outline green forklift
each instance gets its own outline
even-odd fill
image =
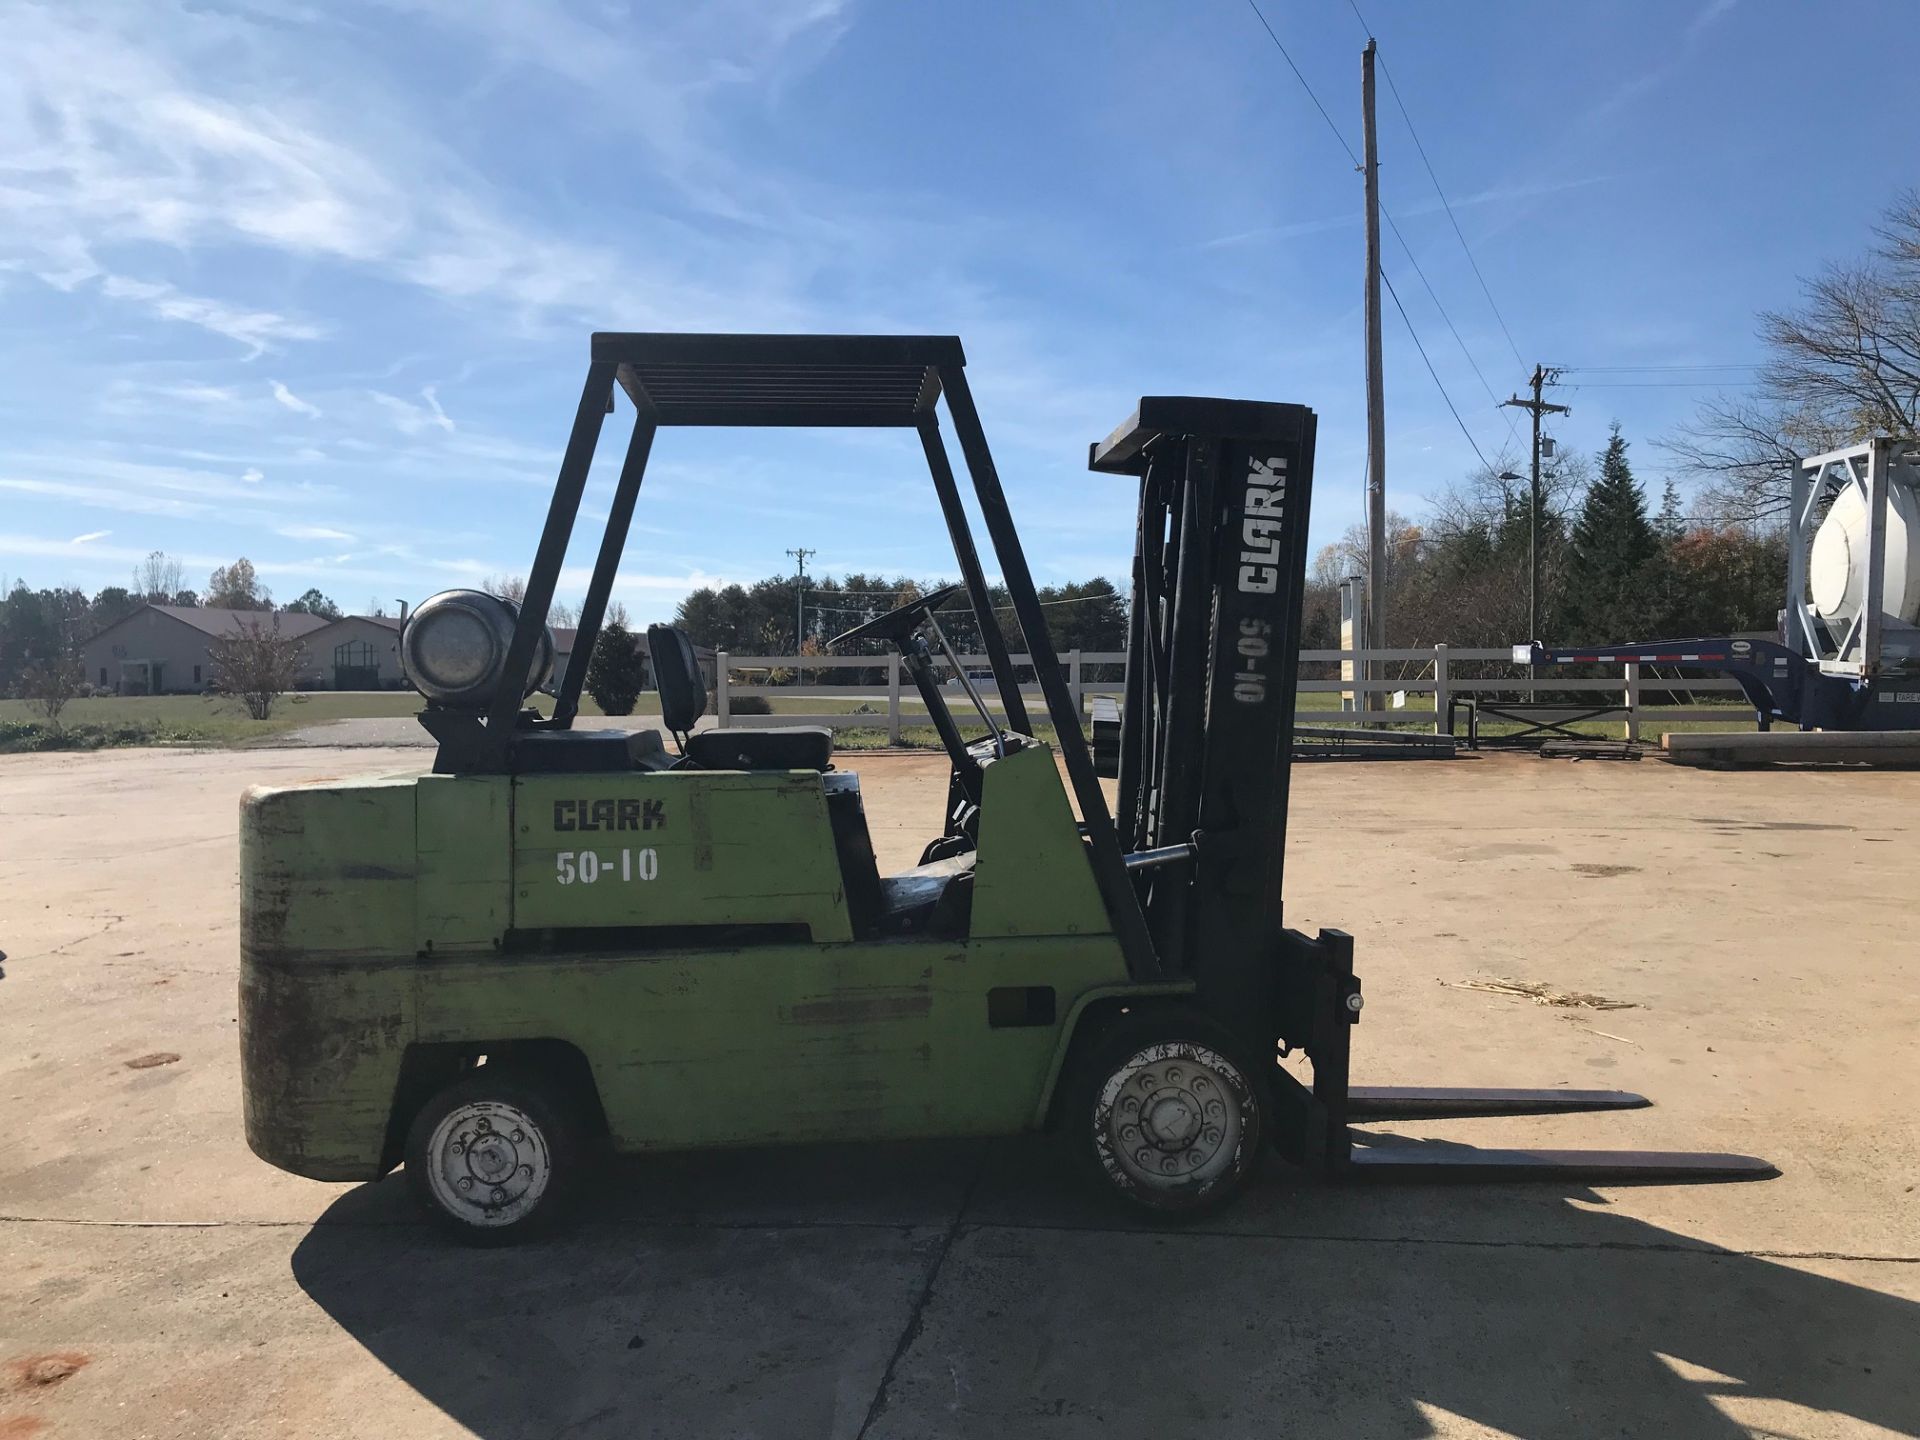
[[[455,590],[423,603],[407,621],[401,652],[437,748],[431,773],[251,789],[242,801],[240,1026],[247,1140],[268,1163],[316,1180],[375,1180],[401,1164],[420,1204],[457,1237],[483,1245],[522,1239],[563,1217],[602,1155],[810,1142],[1059,1133],[1097,1187],[1150,1217],[1192,1217],[1230,1202],[1270,1152],[1336,1176],[1698,1180],[1773,1174],[1750,1156],[1493,1150],[1441,1143],[1375,1143],[1360,1120],[1622,1108],[1647,1102],[1620,1092],[1364,1088],[1348,1084],[1349,1039],[1363,1007],[1347,934],[1286,930],[1280,901],[1315,415],[1302,405],[1151,396],[1089,458],[1138,512],[1120,744],[1097,774],[952,337],[596,333],[586,379],[522,602]],[[670,426],[909,427],[919,435],[960,578],[840,637],[897,650],[939,734],[950,768],[942,826],[910,870],[879,873],[856,775],[835,765],[830,731],[808,728],[698,728],[708,697],[695,648],[671,626],[648,631],[662,725],[633,732],[574,728],[585,669],[604,616],[656,433]],[[546,715],[528,701],[549,682],[554,652],[546,621],[603,422],[623,394],[635,415],[572,652]],[[944,406],[1012,609],[1021,652],[993,624],[986,573],[940,425]],[[979,621],[999,715],[948,643],[939,614],[964,603]],[[1023,651],[1054,739],[1037,738],[1016,660]]]

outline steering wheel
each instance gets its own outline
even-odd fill
[[[880,639],[899,644],[915,631],[931,612],[940,608],[964,589],[961,584],[951,584],[922,595],[891,611],[845,632],[827,642],[829,648],[860,640]]]

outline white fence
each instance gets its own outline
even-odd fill
[[[1529,703],[1537,696],[1594,695],[1594,700],[1528,712],[1528,720],[1569,720],[1597,707],[1611,707],[1606,721],[1619,723],[1626,738],[1637,739],[1647,722],[1711,721],[1741,730],[1752,723],[1752,712],[1739,703],[1739,685],[1728,677],[1660,678],[1636,662],[1621,662],[1619,676],[1567,678],[1560,667],[1542,666],[1536,677],[1512,662],[1511,649],[1455,649],[1443,644],[1428,648],[1369,651],[1303,650],[1302,663],[1353,663],[1356,676],[1368,674],[1370,661],[1379,679],[1304,679],[1296,683],[1300,694],[1356,694],[1358,708],[1299,709],[1296,723],[1317,726],[1430,724],[1435,733],[1446,733],[1451,702],[1461,698]],[[903,728],[928,724],[926,711],[897,655],[856,657],[736,655],[716,654],[716,715],[720,725],[808,725],[842,729],[886,729],[891,744],[900,744]],[[1085,719],[1088,696],[1121,694],[1119,679],[1087,680],[1089,670],[1117,676],[1126,662],[1124,653],[1068,651],[1059,657],[1074,708]],[[736,714],[733,702],[750,695],[783,702],[830,699],[866,708],[807,714],[786,708],[772,715]],[[1642,691],[1721,697],[1737,702],[1706,707],[1647,706]],[[805,683],[822,671],[848,669],[879,671],[882,678],[874,685]],[[1039,684],[1030,680],[1019,687],[1036,721],[1044,718],[1045,704]],[[973,707],[959,686],[948,684],[942,690],[964,724]],[[1490,677],[1457,673],[1461,666],[1499,667],[1503,673]],[[963,655],[960,660],[970,672],[989,668],[985,655]],[[748,677],[790,671],[795,683],[765,683]],[[979,686],[991,713],[1004,713],[996,690]],[[1030,656],[1015,654],[1012,663],[1032,675]]]

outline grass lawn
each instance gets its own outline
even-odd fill
[[[354,692],[301,692],[283,697],[267,721],[253,721],[238,702],[210,696],[109,697],[73,701],[62,714],[63,736],[49,736],[43,717],[27,700],[0,700],[0,751],[182,744],[238,746],[338,719],[412,716],[421,708],[421,700],[410,691]],[[847,750],[883,748],[887,742],[885,702],[855,698],[769,697],[774,714],[848,714],[867,704],[880,711],[871,728],[839,731],[836,744]],[[1743,704],[1729,703],[1726,721],[1663,721],[1657,708],[1642,711],[1642,736],[1655,740],[1663,730],[1751,730],[1751,712]],[[916,748],[938,748],[937,737],[916,704],[905,706],[903,744]],[[1339,695],[1315,691],[1299,695],[1300,720],[1307,725],[1338,709]],[[1407,708],[1393,727],[1431,733],[1433,720],[1431,708]],[[1619,739],[1623,727],[1616,721],[1580,724],[1577,733]],[[651,692],[641,697],[635,715],[658,715],[658,696]],[[1485,735],[1509,734],[1516,726],[1487,724],[1480,727]],[[589,697],[582,697],[582,714],[601,714]],[[1052,740],[1051,729],[1042,725],[1040,738]],[[1029,704],[1043,714],[1037,696]]]
[[[27,700],[0,699],[0,752],[48,749],[84,749],[129,745],[203,745],[236,746],[272,738],[299,729],[341,719],[411,717],[423,707],[414,691],[296,692],[280,698],[267,721],[253,721],[238,700],[198,695],[120,696],[73,700],[61,714],[61,734],[53,735],[37,707]],[[841,714],[855,710],[863,701],[851,699],[772,698],[773,713]],[[647,717],[660,713],[657,693],[642,694],[634,714]],[[589,696],[581,696],[581,714],[602,714]],[[550,713],[552,701],[539,697],[539,707]]]

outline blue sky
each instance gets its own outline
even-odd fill
[[[98,589],[156,547],[183,559],[190,584],[244,553],[283,600],[315,584],[352,610],[527,567],[595,328],[956,332],[1038,579],[1125,573],[1133,516],[1123,483],[1084,471],[1085,448],[1150,392],[1303,401],[1321,413],[1315,539],[1329,540],[1362,515],[1361,182],[1244,1],[925,5],[853,0],[727,0],[695,6],[559,0],[194,0],[0,5],[9,56],[0,86],[0,575]],[[1752,362],[1754,310],[1792,302],[1798,276],[1864,249],[1875,212],[1917,176],[1909,88],[1861,78],[1920,43],[1920,6],[1699,0],[1554,6],[1366,0],[1361,4],[1518,348],[1518,362],[1463,256],[1389,93],[1381,96],[1384,198],[1492,392],[1505,399],[1536,359],[1584,368]],[[790,546],[817,550],[812,569],[950,574],[951,560],[910,434],[668,431],[657,448],[618,593],[638,620],[663,618],[690,586],[781,572]],[[1386,331],[1390,501],[1405,513],[1477,463],[1389,304]],[[1570,373],[1562,441],[1596,449],[1617,417],[1656,493],[1662,458],[1650,443],[1705,396],[1694,372]],[[1358,144],[1360,21],[1336,0],[1261,0],[1267,16],[1351,143]],[[1385,264],[1470,432],[1492,458],[1509,430],[1391,235]],[[594,540],[580,535],[562,592],[577,597]],[[587,518],[603,500],[620,446],[604,444]]]

